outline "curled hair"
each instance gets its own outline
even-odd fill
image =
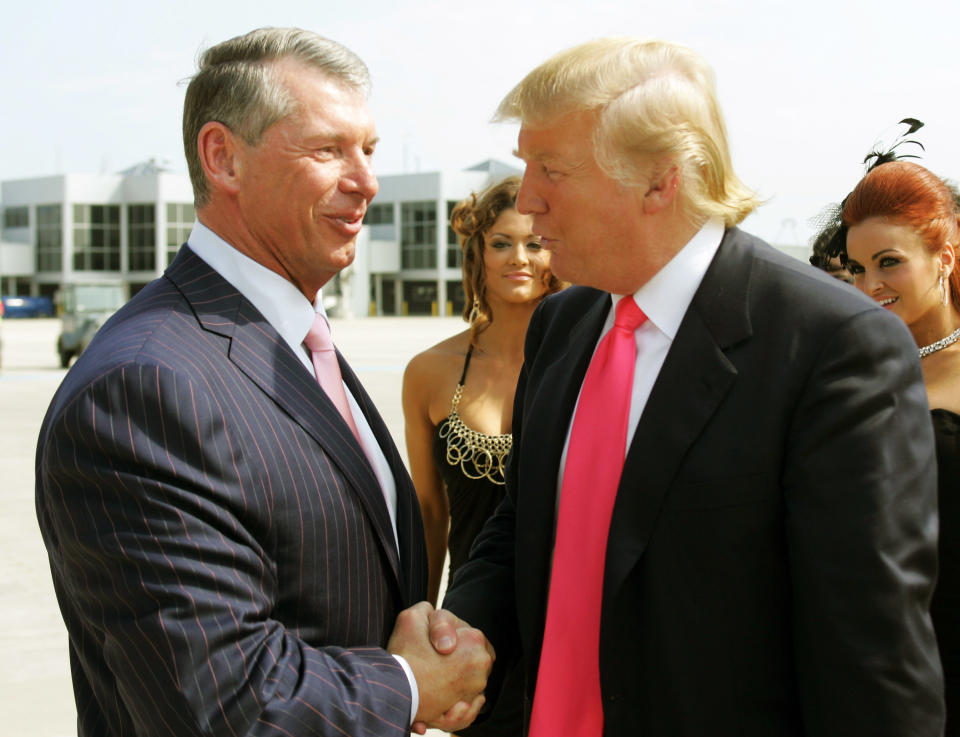
[[[492,324],[493,315],[486,297],[486,289],[484,259],[484,236],[503,212],[514,208],[522,179],[518,176],[510,176],[489,186],[479,194],[475,193],[455,206],[450,215],[450,226],[458,235],[463,255],[463,284],[465,295],[463,319],[471,323],[470,343],[476,347],[479,334]],[[548,269],[543,275],[545,290],[544,296],[559,291],[565,285]],[[475,298],[477,306],[477,314],[471,318]]]
[[[955,197],[949,186],[940,178],[921,165],[905,161],[893,161],[874,168],[860,181],[845,201],[842,214],[844,227],[850,228],[870,218],[879,217],[910,228],[919,236],[931,254],[937,254],[948,242],[960,253],[960,217]],[[955,267],[950,274],[951,302],[960,311],[960,269]]]
[[[368,96],[370,87],[369,73],[364,63],[353,52],[336,42],[309,31],[295,28],[260,28],[211,47],[199,55],[197,72],[190,80],[185,97],[183,119],[183,139],[196,207],[202,207],[209,201],[209,186],[202,168],[197,147],[198,133],[207,122],[218,121],[240,136],[249,145],[255,145],[270,125],[296,112],[294,101],[275,73],[274,64],[281,59],[290,58],[321,71],[349,88]]]
[[[831,223],[815,235],[812,244],[812,253],[809,259],[810,264],[824,271],[829,271],[832,260],[838,257],[842,248],[842,243],[845,238],[845,229],[839,224]]]
[[[716,97],[713,71],[699,55],[683,46],[669,42],[628,38],[597,39],[559,53],[528,74],[501,102],[495,119],[516,120],[533,127],[549,124],[572,113],[592,113],[597,117],[592,140],[596,162],[608,176],[627,186],[639,186],[650,175],[649,164],[654,160],[663,169],[653,172],[654,178],[676,165],[681,173],[680,204],[692,220],[713,216],[721,217],[728,228],[739,223],[759,205],[756,196],[740,180],[733,170],[724,122]]]

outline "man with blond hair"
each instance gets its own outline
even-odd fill
[[[531,737],[789,737],[794,735],[936,737],[943,729],[942,678],[928,607],[936,573],[936,503],[934,446],[916,347],[900,321],[868,300],[737,228],[758,202],[734,174],[711,70],[697,54],[675,43],[606,38],[563,51],[530,73],[500,104],[499,118],[520,120],[518,154],[526,166],[517,209],[530,214],[557,276],[578,285],[544,301],[531,320],[516,399],[507,498],[485,528],[443,604],[486,634],[499,653],[487,699],[504,671],[520,656],[525,664]]]
[[[184,141],[199,219],[171,266],[106,324],[67,375],[44,420],[37,452],[36,507],[67,629],[80,736],[407,735],[414,721],[455,728],[479,709],[492,655],[480,632],[443,630],[458,643],[452,654],[437,655],[428,640],[425,545],[417,498],[387,428],[356,376],[333,346],[319,296],[322,285],[351,263],[366,209],[378,188],[371,161],[378,137],[366,101],[370,78],[362,61],[342,45],[301,29],[266,28],[221,43],[203,52],[184,104]]]

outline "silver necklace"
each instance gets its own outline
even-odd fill
[[[921,359],[946,347],[960,340],[960,328],[959,328],[947,336],[931,344],[919,348],[918,352]]]

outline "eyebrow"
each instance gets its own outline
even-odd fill
[[[342,144],[343,142],[352,138],[352,136],[330,130],[325,131],[321,130],[316,132],[305,135],[303,140],[309,145],[316,145],[319,143],[327,143]],[[376,136],[372,138],[364,140],[362,145],[367,146],[376,146],[380,141],[380,137]]]
[[[534,152],[529,158],[523,156],[519,149],[513,149],[512,155],[524,161],[535,161],[540,162],[551,159],[556,160],[559,158],[556,154],[544,152]]]
[[[880,251],[879,251],[871,256],[871,260],[875,260],[879,257],[884,254],[895,250],[896,249],[889,248],[888,249],[884,249]]]
[[[500,232],[489,232],[487,235],[488,238],[497,236],[509,239],[511,238],[511,235],[506,233]],[[531,232],[522,237],[527,238],[534,238],[538,240],[540,239],[540,236],[536,234]]]

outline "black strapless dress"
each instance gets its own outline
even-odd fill
[[[931,412],[934,428],[938,466],[938,506],[940,525],[938,548],[939,556],[939,575],[931,606],[931,612],[944,672],[947,719],[945,737],[960,737],[960,415],[944,409],[935,409]]]
[[[450,511],[450,526],[448,544],[450,563],[448,581],[468,558],[472,543],[505,495],[504,467],[512,442],[512,435],[486,435],[470,429],[460,420],[458,408],[473,348],[467,353],[462,374],[452,401],[450,414],[438,425],[433,438],[432,448],[434,461],[446,489]],[[522,733],[523,705],[523,682],[522,667],[516,666],[507,676],[494,711],[485,721],[456,733],[465,737],[520,737]]]

